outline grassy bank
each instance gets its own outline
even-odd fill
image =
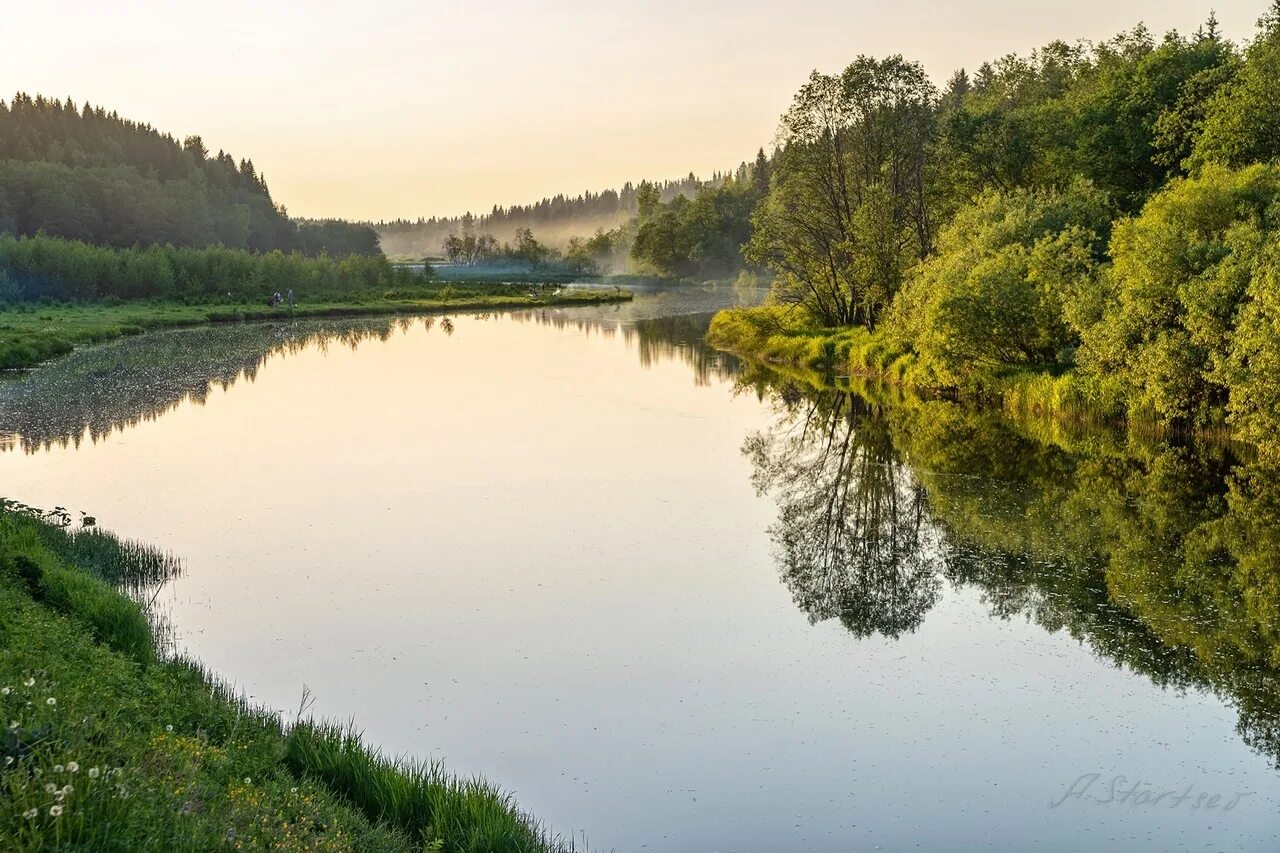
[[[100,852],[232,849],[423,851],[553,851],[561,848],[505,796],[483,782],[458,780],[434,766],[406,766],[381,757],[349,729],[306,721],[289,726],[277,715],[249,705],[193,662],[166,659],[157,649],[152,623],[135,599],[176,568],[172,558],[90,529],[70,530],[10,505],[0,505],[0,706],[4,727],[0,748],[0,850],[86,849]]]
[[[259,320],[282,320],[327,317],[348,317],[506,309],[554,305],[567,306],[629,300],[632,294],[622,291],[569,290],[532,296],[527,286],[511,287],[462,288],[446,285],[429,285],[397,293],[343,295],[316,301],[301,301],[294,310],[237,302],[188,304],[171,301],[47,304],[19,304],[0,310],[0,369],[25,369],[83,346],[161,328]]]
[[[862,327],[816,329],[801,310],[775,305],[722,310],[712,320],[707,341],[720,349],[772,366],[803,369],[825,376],[858,376],[908,388],[924,394],[964,397],[999,406],[1015,417],[1101,423],[1127,422],[1153,428],[1156,422],[1153,414],[1128,408],[1118,384],[1068,371],[1058,375],[1021,369],[991,370],[979,376],[969,388],[938,385],[920,366],[916,355],[885,331],[872,332]]]
[[[712,320],[708,334],[708,342],[721,349],[771,365],[801,368],[832,375],[855,375],[880,379],[897,384],[911,384],[915,356],[894,345],[886,336],[873,333],[861,327],[816,329],[802,311],[774,305],[728,309],[718,312]]]

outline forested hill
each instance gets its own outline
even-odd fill
[[[609,231],[629,221],[638,211],[641,188],[650,185],[657,187],[661,201],[669,201],[679,196],[693,197],[702,188],[719,186],[727,176],[716,173],[708,181],[691,174],[681,179],[653,182],[627,183],[620,189],[608,189],[598,192],[587,191],[576,197],[560,194],[526,205],[494,206],[488,214],[381,221],[372,224],[381,237],[383,249],[391,256],[423,257],[440,255],[447,236],[470,233],[491,235],[499,241],[511,241],[519,229],[528,229],[544,242],[563,249],[571,238],[589,236],[599,229]]]
[[[342,222],[294,220],[273,200],[264,179],[248,158],[237,162],[228,152],[209,153],[199,136],[189,136],[182,143],[144,123],[127,120],[100,107],[19,93],[7,104],[0,100],[0,231],[25,236],[38,233],[119,247],[161,244],[192,247],[216,245],[258,251],[280,250],[339,256],[380,253],[374,230]]]

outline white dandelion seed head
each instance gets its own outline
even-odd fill
[[[38,815],[38,809],[32,808],[23,813],[25,819],[35,819]]]
[[[13,756],[5,756],[5,765],[8,766],[13,764],[14,760]]]
[[[251,778],[249,777],[245,777],[243,781],[245,782],[243,783],[247,785],[251,784]]]
[[[60,764],[54,765],[53,772],[59,774],[64,773],[64,766]]]
[[[57,790],[57,786],[52,783],[46,783],[44,787],[45,792],[49,794],[54,794]]]
[[[166,733],[167,732],[172,732],[174,729],[173,725],[170,724],[165,726]]]
[[[29,677],[29,678],[25,680],[24,685],[29,688],[35,686],[35,680],[33,677]]]
[[[67,764],[66,768],[68,772],[73,774],[77,772],[80,768],[78,762],[72,761]]]
[[[10,687],[6,686],[0,689],[0,695],[10,695],[12,691]]]
[[[63,812],[63,806],[59,805],[55,805],[50,807],[49,812],[50,816],[55,817],[60,816]]]
[[[46,700],[46,704],[50,706],[56,706],[57,702],[56,697],[48,697]]]
[[[91,767],[87,772],[87,774],[90,779],[94,779],[98,778],[100,772],[98,767]]]

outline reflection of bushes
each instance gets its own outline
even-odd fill
[[[1016,430],[997,413],[976,413],[950,401],[914,401],[877,407],[851,389],[823,391],[782,380],[771,391],[782,417],[774,430],[747,442],[759,486],[776,490],[781,511],[775,532],[784,579],[812,618],[842,617],[858,635],[874,629],[892,637],[917,626],[935,599],[917,571],[980,588],[994,616],[1029,615],[1049,631],[1065,630],[1101,654],[1161,684],[1206,687],[1237,704],[1240,732],[1247,742],[1280,761],[1280,472],[1258,462],[1241,464],[1221,447],[1147,443],[1110,434],[1046,444]]]

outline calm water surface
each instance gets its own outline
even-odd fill
[[[161,545],[186,559],[186,573],[162,593],[182,647],[268,706],[293,709],[308,684],[320,715],[355,719],[383,749],[486,775],[555,828],[601,849],[670,851],[885,850],[1280,850],[1279,531],[1275,476],[1228,453],[1018,431],[994,417],[847,388],[815,389],[746,369],[700,344],[710,310],[757,295],[715,290],[644,293],[633,305],[421,320],[245,326],[162,333],[82,352],[0,388],[0,495],[89,512],[118,533]]]

